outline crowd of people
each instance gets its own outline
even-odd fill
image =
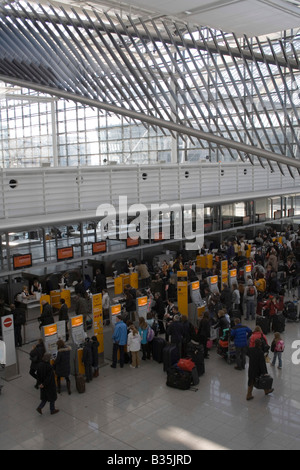
[[[205,358],[209,360],[209,352],[215,338],[219,338],[226,330],[230,331],[230,337],[235,345],[236,370],[245,370],[247,354],[249,358],[249,376],[247,400],[253,400],[253,387],[258,376],[267,374],[266,359],[271,351],[274,355],[270,366],[283,367],[284,342],[279,332],[274,331],[273,343],[269,345],[267,337],[259,326],[243,325],[242,319],[253,321],[257,314],[266,314],[272,317],[283,310],[286,293],[298,301],[299,296],[300,231],[288,226],[281,237],[270,228],[256,234],[254,246],[249,257],[249,247],[243,237],[234,239],[222,244],[212,267],[197,273],[195,262],[185,262],[180,254],[175,261],[165,263],[151,271],[145,263],[138,264],[136,269],[139,274],[141,292],[137,291],[130,286],[124,288],[124,314],[117,317],[113,335],[112,369],[119,363],[121,368],[128,362],[133,369],[140,367],[141,362],[151,359],[153,353],[152,346],[154,338],[159,335],[164,335],[165,342],[177,345],[179,357],[186,357],[186,345],[192,341],[202,346]],[[51,413],[56,413],[55,402],[57,397],[54,391],[53,378],[54,370],[56,375],[55,390],[60,393],[60,379],[65,377],[68,392],[71,393],[68,362],[71,348],[62,342],[58,346],[58,355],[52,366],[40,340],[31,353],[31,365],[30,374],[36,379],[36,387],[41,390],[41,402],[37,410],[40,414],[45,404],[49,400]],[[177,307],[176,276],[178,270],[187,270],[189,283],[200,278],[200,290],[202,299],[206,305],[206,310],[198,324],[192,324],[186,316],[181,314]],[[99,375],[97,359],[97,339],[87,337],[84,347],[83,361],[88,382]],[[229,286],[226,282],[219,284],[219,293],[211,293],[208,281],[210,277],[216,275],[221,279],[221,262],[225,258],[228,262],[228,270],[237,269],[236,282]],[[104,318],[109,324],[109,316],[111,301],[103,274],[99,270],[96,276],[97,291],[102,292]],[[86,305],[81,307],[86,299],[86,289],[79,281],[76,291],[76,314],[83,312],[86,319]],[[146,317],[136,317],[136,297],[146,294],[148,298],[148,312]],[[39,320],[41,325],[53,323],[53,312],[48,302],[43,302],[43,311]],[[68,324],[69,313],[63,300],[58,318]],[[21,325],[24,319],[18,310],[12,307],[17,325]],[[251,265],[250,273],[245,278],[244,267]],[[16,332],[17,344],[21,343],[19,326]],[[264,394],[269,395],[274,389],[267,388]],[[206,254],[209,250],[204,246],[201,253]]]

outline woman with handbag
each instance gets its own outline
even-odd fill
[[[247,401],[254,399],[252,394],[254,386],[257,388],[266,387],[264,390],[266,396],[272,393],[274,390],[272,387],[272,379],[269,377],[266,364],[265,357],[262,347],[262,343],[260,339],[255,340],[255,347],[248,350],[249,360],[248,382],[248,386]],[[261,381],[261,384],[258,382]]]

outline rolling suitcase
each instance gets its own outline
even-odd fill
[[[199,380],[199,375],[196,367],[194,367],[191,372],[191,381],[192,385],[198,385],[200,381]]]
[[[199,378],[200,377],[205,374],[205,366],[204,353],[204,349],[203,345],[197,344],[190,342],[187,346],[187,356],[192,359],[192,360],[195,364],[198,374]]]
[[[166,385],[172,388],[174,388],[182,390],[189,390],[191,386],[191,374],[190,372],[181,370],[174,366],[169,369],[167,373],[167,380]]]
[[[256,319],[256,326],[260,326],[262,330],[262,332],[266,335],[270,333],[270,317],[257,316]]]
[[[281,315],[277,315],[273,316],[273,319],[272,328],[274,332],[283,333],[285,330],[285,324],[286,320],[284,316],[285,315],[279,314]]]
[[[85,379],[83,375],[76,375],[75,377],[76,385],[77,392],[81,394],[85,392]]]
[[[169,344],[164,347],[163,352],[163,367],[165,372],[169,370],[173,365],[177,364],[180,358],[179,350],[175,344]]]
[[[153,353],[153,360],[159,363],[162,363],[163,361],[163,352],[165,345],[166,347],[166,342],[163,338],[159,337],[155,337],[152,342],[153,350],[152,355]]]

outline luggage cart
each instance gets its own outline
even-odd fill
[[[218,343],[218,347],[217,352],[220,357],[226,360],[226,362],[230,365],[234,363],[236,359],[236,351],[234,341],[231,340],[230,331],[230,329],[227,329],[223,331],[223,335],[220,339]]]

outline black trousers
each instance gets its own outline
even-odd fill
[[[120,367],[123,367],[124,365],[124,345],[120,345],[115,343],[113,345],[113,367],[116,367],[118,360],[118,351],[120,351]]]

